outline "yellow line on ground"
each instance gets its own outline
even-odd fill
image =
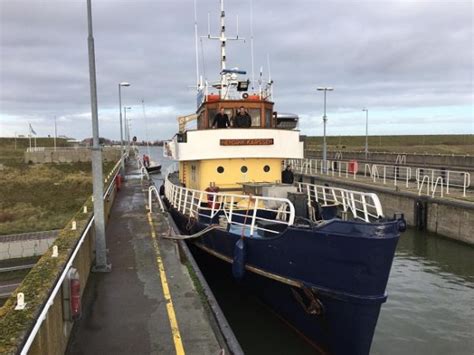
[[[150,213],[147,213],[148,220],[151,230],[152,239],[154,248],[156,253],[156,261],[158,266],[164,297],[166,301],[167,312],[170,323],[174,343],[176,352],[177,355],[184,355],[185,353],[181,337],[175,312],[167,279],[156,236],[154,224]]]

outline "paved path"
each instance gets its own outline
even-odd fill
[[[160,234],[169,234],[169,228],[165,215],[155,214],[153,219],[145,209],[145,194],[140,180],[134,179],[126,182],[119,194],[112,210],[110,222],[106,232],[109,251],[109,260],[112,264],[112,273],[91,273],[87,288],[82,319],[77,323],[68,347],[67,354],[218,354],[220,349],[206,312],[185,266],[180,263],[175,241],[159,239]]]

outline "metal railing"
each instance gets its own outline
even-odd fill
[[[462,197],[466,197],[467,192],[471,185],[470,172],[453,170],[424,168],[401,165],[397,165],[375,164],[365,163],[359,175],[370,178],[374,183],[380,182],[385,185],[389,183],[395,186],[399,184],[404,184],[406,188],[415,188],[419,192],[423,190],[419,188],[424,176],[429,176],[429,179],[425,179],[424,185],[429,182],[431,186],[427,195],[432,195],[433,189],[436,183],[444,191],[439,195],[444,196],[444,193],[448,195],[452,192],[450,189],[458,189],[462,191]],[[284,163],[292,165],[295,172],[310,175],[320,175],[349,178],[357,181],[358,173],[358,167],[349,161],[327,160],[326,170],[321,159],[290,159]]]
[[[356,179],[357,171],[354,167],[350,161],[326,160],[326,170],[324,166],[324,161],[319,159],[291,159],[286,161],[286,165],[291,165],[295,171],[300,173],[307,174],[321,174],[333,176],[343,177]]]
[[[278,234],[281,232],[264,227],[265,223],[270,223],[284,225],[288,226],[293,225],[295,217],[295,210],[293,205],[287,198],[280,198],[233,194],[203,191],[191,189],[173,184],[167,177],[165,183],[165,195],[171,205],[180,212],[190,217],[207,219],[211,222],[217,215],[224,216],[226,222],[232,226],[238,226],[242,227],[242,233],[249,236],[253,236],[255,231],[260,231]]]
[[[61,273],[46,301],[43,306],[41,311],[31,331],[26,338],[25,342],[21,350],[21,354],[27,354],[43,322],[46,320],[49,309],[54,304],[54,300],[56,296],[60,291],[63,286],[63,283],[80,249],[93,224],[95,218],[92,216],[82,233],[77,243]],[[119,169],[115,169],[115,172],[111,180],[110,178],[108,187],[103,195],[104,201],[115,184],[115,178],[119,172]]]
[[[420,184],[422,183],[425,176],[430,176],[429,182],[433,185],[441,178],[444,182],[446,195],[450,193],[449,188],[457,188],[462,189],[463,193],[463,197],[466,197],[466,192],[470,185],[471,181],[470,177],[470,173],[463,171],[458,171],[442,169],[437,169],[417,168],[415,171],[415,179],[417,183],[417,188],[420,189]],[[433,186],[430,187],[433,191]]]
[[[148,209],[151,214],[152,210],[153,200],[153,195],[155,196],[158,201],[160,206],[161,212],[163,212],[165,211],[163,203],[159,194],[158,191],[154,185],[153,185],[149,187],[148,192]]]
[[[148,171],[144,165],[142,160],[138,155],[137,160],[137,166],[140,172],[140,179],[142,182],[145,177],[146,177],[147,180],[150,180],[150,177]]]
[[[400,182],[405,182],[405,187],[409,188],[409,183],[412,178],[412,167],[393,165],[369,164],[365,163],[364,166],[364,177],[368,176],[375,182],[382,180],[383,184],[386,185],[388,180],[392,180],[395,187]]]
[[[398,164],[402,165],[406,165],[406,154],[397,154],[396,160],[395,162],[396,166]]]
[[[306,193],[308,198],[308,206],[311,206],[311,201],[316,201],[322,206],[341,206],[344,212],[348,212],[352,213],[353,218],[369,222],[372,220],[384,217],[382,206],[378,197],[375,193],[367,193],[340,188],[319,185],[299,182],[297,183],[298,191],[301,192]]]
[[[431,195],[431,197],[434,197],[437,190],[438,185],[440,189],[440,197],[443,197],[443,188],[444,182],[442,177],[438,177],[437,176],[436,181],[432,181],[430,176],[426,175],[425,174],[419,183],[418,181],[418,195],[421,195],[424,187],[426,186],[426,195]]]

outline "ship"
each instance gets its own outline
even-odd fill
[[[376,194],[349,190],[299,181],[282,182],[282,171],[290,162],[304,158],[304,147],[298,127],[298,115],[275,112],[272,96],[272,80],[259,84],[256,90],[246,77],[246,71],[236,68],[227,68],[224,3],[220,0],[220,27],[221,68],[219,81],[198,85],[196,112],[178,118],[178,133],[164,147],[164,155],[177,161],[164,176],[164,200],[173,219],[183,235],[189,236],[188,242],[192,247],[221,263],[228,271],[228,276],[240,280],[238,284],[257,295],[282,318],[300,333],[322,353],[333,354],[369,354],[370,348],[381,306],[387,299],[386,287],[399,236],[406,226],[403,214],[386,217]],[[215,116],[222,107],[229,120],[230,127],[220,128],[213,126]],[[251,117],[249,126],[238,125],[238,112],[244,110]],[[187,128],[192,121],[195,128]]]

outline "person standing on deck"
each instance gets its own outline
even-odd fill
[[[213,128],[217,126],[217,128],[227,128],[230,126],[230,122],[228,116],[224,111],[224,109],[225,108],[221,107],[219,112],[215,115],[212,126]]]
[[[234,122],[235,123],[235,127],[240,128],[247,128],[251,127],[251,118],[250,116],[243,106],[239,107],[239,111],[236,115]]]
[[[291,169],[291,165],[287,165],[286,169],[282,171],[282,183],[287,184],[293,184],[294,180],[294,175]]]

